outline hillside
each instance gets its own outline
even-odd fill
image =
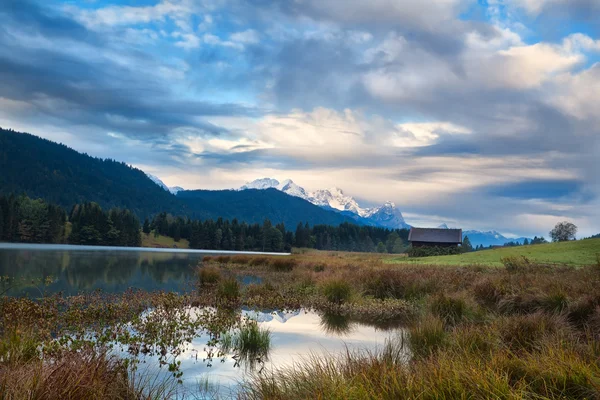
[[[259,190],[251,189],[242,191],[226,190],[214,191],[204,190],[184,191],[178,192],[177,199],[181,200],[190,211],[193,218],[205,219],[212,218],[236,219],[252,223],[262,223],[266,217],[273,222],[284,222],[289,229],[294,229],[298,222],[307,222],[311,225],[321,224],[330,225],[338,225],[345,222],[354,222],[353,219],[332,211],[325,210],[302,199],[281,192],[275,189]]]
[[[0,129],[0,194],[24,193],[33,198],[42,198],[48,202],[60,205],[68,211],[74,204],[90,201],[97,202],[104,210],[113,207],[127,208],[141,218],[163,210],[178,214],[186,212],[175,197],[159,187],[140,170],[117,161],[99,159],[78,152],[64,145],[55,143],[29,134]]]
[[[510,256],[525,256],[532,262],[552,264],[587,265],[592,265],[598,262],[597,257],[600,253],[600,239],[586,239],[586,240],[513,247],[500,248],[449,256],[429,257],[413,259],[405,258],[393,258],[390,262],[403,263],[431,264],[444,265],[477,265],[475,264],[498,266],[502,265],[501,259]]]
[[[181,192],[176,196],[161,188],[142,171],[121,162],[96,158],[78,152],[66,146],[30,134],[0,129],[0,194],[26,194],[32,198],[40,198],[63,207],[68,212],[73,205],[89,201],[98,203],[103,209],[116,207],[129,209],[141,219],[165,212],[178,216],[200,219],[236,219],[250,223],[262,223],[266,217],[274,224],[282,222],[292,229],[300,222],[307,222],[311,225],[319,224],[336,225],[353,220],[336,212],[325,210],[304,200],[276,190],[218,191],[208,191],[204,190]]]

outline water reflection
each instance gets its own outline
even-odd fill
[[[383,346],[388,339],[395,337],[399,334],[399,330],[384,331],[375,327],[351,321],[339,316],[325,315],[303,310],[280,312],[241,310],[242,316],[252,318],[258,322],[259,328],[270,330],[270,349],[268,356],[260,360],[259,368],[266,371],[285,366],[291,366],[310,355],[316,356],[340,353],[349,350],[359,350],[363,349],[374,350]],[[212,388],[217,388],[221,396],[231,395],[236,386],[250,375],[252,369],[239,364],[235,353],[225,353],[221,359],[208,365],[203,361],[209,357],[211,349],[206,346],[207,337],[199,336],[189,345],[180,357],[185,389],[191,393],[197,389],[198,382],[209,383]]]
[[[321,315],[320,325],[323,331],[328,334],[333,335],[345,336],[351,333],[355,327],[355,324],[352,323],[349,317],[343,315],[332,313],[326,312]]]
[[[91,291],[99,289],[109,293],[120,293],[131,287],[151,291],[156,290],[179,291],[185,290],[193,277],[193,268],[202,258],[202,254],[163,253],[138,251],[77,251],[51,250],[45,251],[21,249],[0,249],[0,276],[8,276],[15,279],[18,285],[7,293],[11,295],[19,295],[40,296],[40,290],[48,294],[60,292],[66,295],[73,295],[83,291]],[[53,283],[47,286],[39,284],[48,277],[52,277]]]

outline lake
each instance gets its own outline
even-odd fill
[[[59,292],[69,295],[98,290],[109,293],[120,293],[131,287],[148,291],[162,290],[179,292],[189,289],[193,281],[193,267],[199,264],[203,256],[222,254],[256,254],[286,256],[281,253],[262,253],[172,249],[137,248],[90,246],[27,244],[0,243],[0,276],[15,278],[18,284],[5,294],[16,296],[28,296],[37,297],[43,294],[51,294]],[[47,279],[52,280],[49,284],[42,283]]]
[[[131,288],[153,291],[159,290],[183,292],[195,288],[194,268],[206,254],[241,254],[233,252],[199,251],[174,249],[123,248],[58,245],[32,245],[0,243],[0,275],[15,278],[18,284],[6,292],[7,295],[38,297],[44,294],[60,293],[69,295],[98,290],[109,293],[119,293]],[[365,349],[373,350],[384,345],[385,341],[398,336],[403,330],[385,330],[333,316],[306,310],[282,311],[261,310],[257,311],[242,308],[238,312],[257,321],[261,327],[270,329],[272,348],[268,359],[261,367],[266,370],[291,365],[312,354],[338,354],[347,348],[356,350]],[[188,344],[185,351],[179,358],[183,375],[182,392],[192,393],[188,398],[197,398],[196,386],[207,383],[222,397],[227,398],[234,391],[238,383],[248,377],[249,372],[245,366],[236,366],[231,354],[226,355],[223,361],[215,360],[209,365],[201,360],[206,357],[206,338],[201,335]],[[143,365],[147,372],[153,374],[160,373],[155,359],[150,358]],[[256,279],[249,275],[244,283],[248,283]],[[50,284],[41,283],[48,277]],[[162,375],[168,375],[163,368]]]

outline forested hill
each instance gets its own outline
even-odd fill
[[[277,223],[283,222],[287,227],[294,227],[300,222],[307,222],[311,225],[338,225],[345,222],[356,223],[353,219],[336,212],[326,210],[312,204],[305,200],[284,193],[275,189],[265,190],[246,190],[240,191],[228,190],[214,191],[204,190],[184,191],[178,192],[177,196],[191,212],[191,217],[201,219],[220,217],[227,219],[238,219],[250,223],[262,223],[266,218]]]
[[[68,210],[74,205],[88,201],[97,203],[104,209],[117,207],[129,209],[141,218],[162,211],[178,214],[185,213],[182,204],[172,195],[159,187],[147,177],[143,171],[131,167],[126,164],[112,160],[95,158],[78,152],[64,145],[55,143],[29,134],[0,129],[0,193],[26,194],[32,198],[42,198],[48,202],[57,204]]]
[[[78,152],[64,145],[55,143],[29,134],[0,129],[0,194],[25,194],[32,198],[41,198],[51,203],[59,205],[69,212],[73,205],[93,201],[106,210],[116,207],[128,209],[141,219],[165,212],[178,216],[205,220],[223,218],[255,223],[268,219],[275,224],[282,222],[291,227],[301,222],[307,222],[311,225],[323,224],[334,225],[353,220],[336,212],[325,210],[306,201],[275,190],[261,191],[254,190],[242,191],[193,191],[181,192],[177,197],[159,187],[142,171],[121,162],[96,158]]]

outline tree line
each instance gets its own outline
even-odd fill
[[[115,208],[105,211],[96,203],[90,203],[76,204],[68,215],[60,206],[48,203],[40,199],[32,199],[24,195],[18,196],[12,195],[0,196],[0,241],[7,242],[69,244],[126,246],[141,246],[140,222],[130,210]]]
[[[408,229],[394,230],[343,223],[338,226],[322,225],[311,226],[307,223],[299,223],[294,230],[287,229],[284,223],[274,225],[267,219],[261,224],[250,224],[234,219],[230,221],[220,218],[216,220],[209,219],[203,221],[173,216],[164,212],[155,216],[152,220],[146,219],[143,225],[143,232],[147,234],[162,235],[172,237],[176,242],[182,239],[187,239],[191,248],[213,250],[256,251],[281,252],[290,251],[292,247],[312,248],[320,250],[330,250],[393,253],[402,253],[407,249]]]

